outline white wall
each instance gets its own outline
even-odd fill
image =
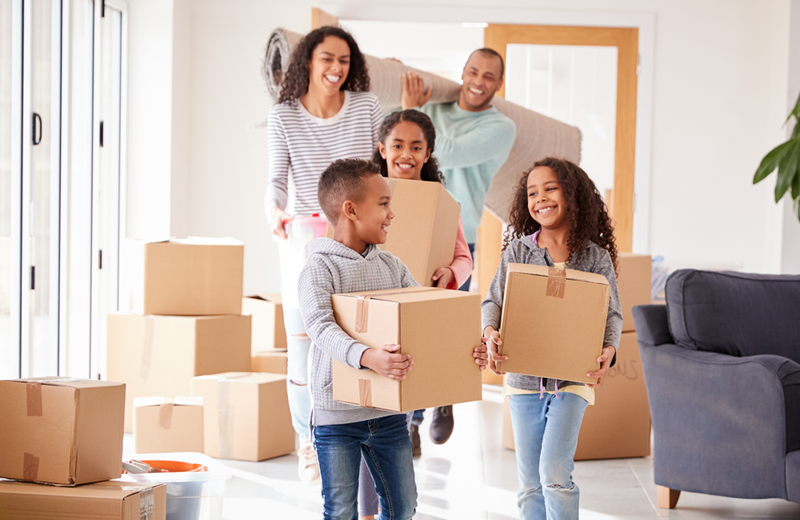
[[[800,274],[800,221],[797,214],[793,210],[791,201],[786,197],[782,200],[783,210],[783,219],[781,233],[782,246],[781,273]],[[789,66],[786,102],[786,111],[787,115],[793,108],[800,94],[800,3],[796,0],[792,4],[790,16],[790,40],[788,62]],[[787,127],[788,134],[791,127]],[[774,183],[774,179],[770,182]]]
[[[785,138],[781,125],[785,117],[789,54],[789,0],[706,0],[700,3],[692,0],[520,0],[489,3],[475,0],[440,0],[439,5],[462,7],[486,7],[633,12],[656,13],[656,43],[650,243],[652,253],[665,255],[671,261],[700,265],[739,264],[747,271],[778,271],[783,247],[781,210],[772,201],[773,183],[751,186],[752,174],[765,153]],[[231,235],[246,242],[245,291],[278,291],[277,254],[268,234],[263,205],[267,163],[265,130],[253,130],[253,124],[265,118],[270,105],[259,69],[268,34],[279,25],[300,33],[310,29],[311,1],[277,3],[258,0],[193,0],[190,14],[176,14],[175,33],[190,34],[189,113],[188,225],[190,234],[214,236]],[[162,160],[147,153],[163,156],[162,148],[144,146],[141,140],[130,144],[129,157],[139,154],[137,171],[159,187],[170,161],[149,169],[141,166]],[[145,85],[131,84],[131,94],[161,99],[148,76],[138,80]],[[153,4],[155,0],[133,0],[131,11],[143,4]],[[131,47],[132,69],[136,44],[132,27]],[[152,221],[145,208],[138,209],[144,222]],[[157,77],[165,76],[162,63],[155,63]],[[162,42],[161,53],[166,54],[171,42]],[[129,165],[129,177],[133,175],[134,158]],[[145,91],[134,94],[137,85]],[[161,138],[154,135],[147,142]]]

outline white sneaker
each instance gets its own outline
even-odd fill
[[[299,447],[297,451],[298,461],[298,473],[300,481],[309,485],[314,485],[320,483],[320,472],[317,457],[312,442],[301,436],[299,438]]]

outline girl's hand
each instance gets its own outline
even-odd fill
[[[270,210],[270,221],[273,235],[275,235],[285,240],[289,237],[287,234],[284,227],[284,222],[294,217],[274,205]]]
[[[443,267],[436,270],[432,277],[432,280],[437,288],[441,288],[446,289],[450,286],[450,284],[455,282],[455,278],[452,270],[448,267]]]
[[[392,344],[388,344],[379,349],[375,348],[370,348],[364,351],[360,360],[361,366],[369,368],[381,375],[390,379],[400,381],[406,378],[407,372],[411,370],[411,366],[414,362],[410,355],[399,354],[400,345]]]
[[[482,338],[482,344],[478,346],[473,349],[473,357],[475,358],[475,362],[479,365],[481,371],[485,370],[488,363],[488,349],[484,342],[486,338]]]
[[[489,325],[484,330],[484,336],[481,341],[486,345],[488,354],[488,367],[495,375],[505,375],[505,372],[499,372],[496,366],[497,361],[504,361],[508,359],[508,356],[501,356],[498,352],[498,346],[502,344],[499,332]]]
[[[410,71],[403,74],[402,79],[402,90],[401,105],[403,110],[416,107],[421,107],[432,97],[432,86],[425,89],[423,79],[416,73]]]
[[[598,377],[596,385],[587,383],[587,387],[593,388],[602,386],[608,370],[613,359],[616,353],[616,348],[612,346],[606,346],[597,360],[601,365],[599,371],[587,373],[587,377]]]

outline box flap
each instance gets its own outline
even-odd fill
[[[91,379],[76,378],[55,376],[47,376],[45,377],[30,378],[9,380],[6,382],[15,382],[24,383],[35,382],[44,385],[60,386],[76,388],[86,388],[107,387],[124,385],[124,383],[109,381],[103,381]]]
[[[608,281],[605,276],[593,273],[570,269],[566,269],[566,279],[571,280],[582,281],[592,283],[596,283],[608,285]],[[507,268],[507,273],[515,272],[543,276],[548,278],[550,267],[537,265],[526,264],[510,263]]]
[[[147,397],[138,397],[134,398],[133,403],[134,408],[140,407],[159,406],[166,403],[171,403],[177,406],[203,406],[203,398],[198,396],[181,396],[173,398],[168,398],[161,396],[149,396]]]
[[[244,298],[252,299],[270,302],[278,304],[282,304],[281,295],[278,293],[258,293],[251,295],[245,295]]]
[[[0,494],[11,494],[35,496],[44,496],[80,498],[121,499],[146,490],[155,488],[165,484],[159,483],[150,484],[144,483],[113,481],[106,481],[72,487],[54,486],[4,480],[0,480]]]

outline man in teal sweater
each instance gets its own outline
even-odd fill
[[[473,254],[485,198],[495,174],[506,160],[515,140],[516,128],[514,122],[491,105],[492,98],[502,88],[504,76],[504,61],[495,50],[486,48],[473,51],[462,71],[462,86],[457,103],[426,104],[432,94],[432,87],[425,89],[421,77],[412,71],[403,75],[402,109],[417,108],[430,117],[437,131],[435,154],[446,180],[446,188],[460,204],[465,237]],[[452,433],[454,425],[451,405],[435,408],[430,431],[433,442],[439,444],[446,442]],[[413,414],[411,429],[412,445],[418,450],[419,444],[418,426],[423,420],[422,409]],[[471,277],[459,289],[469,291]]]

